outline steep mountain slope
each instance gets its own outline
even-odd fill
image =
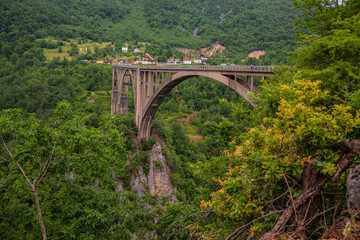
[[[0,31],[1,53],[5,54],[12,48],[11,43],[27,34],[34,35],[37,39],[52,36],[60,40],[75,39],[87,39],[95,41],[130,42],[146,42],[160,46],[164,48],[180,47],[200,49],[216,42],[226,46],[229,52],[227,57],[236,58],[244,57],[253,50],[265,50],[269,51],[269,57],[284,60],[285,52],[292,49],[294,45],[294,30],[293,23],[297,13],[289,0],[254,0],[250,1],[236,0],[216,1],[212,0],[198,1],[172,1],[168,0],[150,1],[138,0],[134,1],[122,0],[113,1],[105,0],[94,1],[86,0],[67,1],[63,0],[52,1],[38,0],[11,1],[5,0],[0,3]]]

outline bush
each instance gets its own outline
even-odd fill
[[[160,171],[164,168],[164,166],[162,162],[158,160],[154,160],[153,165],[154,163],[154,169]]]

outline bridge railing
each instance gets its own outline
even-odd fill
[[[164,66],[152,65],[141,65],[121,64],[113,64],[113,66],[121,66],[129,68],[153,69],[166,70],[170,70],[168,69],[175,70],[180,69],[195,70],[219,70],[240,71],[251,71],[258,72],[256,71],[267,72],[271,72],[277,67],[275,66],[258,66],[230,65],[225,66],[213,65],[168,65]]]

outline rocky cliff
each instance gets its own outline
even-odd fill
[[[170,177],[171,173],[166,161],[166,157],[163,153],[164,148],[166,147],[164,142],[157,138],[157,140],[150,151],[149,151],[147,156],[149,161],[149,171],[146,175],[142,166],[140,166],[137,172],[133,174],[130,184],[132,188],[136,190],[138,196],[142,196],[147,193],[150,193],[151,195],[166,196],[168,197],[170,202],[176,201],[176,197],[175,194],[176,190],[171,182]]]

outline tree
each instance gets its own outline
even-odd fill
[[[354,54],[359,44],[360,37],[358,29],[359,15],[353,12],[354,1],[346,1],[345,5],[336,5],[334,1],[297,1],[307,11],[319,13],[303,19],[305,25],[315,35],[304,36],[305,44],[294,52],[292,61],[297,68],[280,69],[275,77],[268,81],[263,81],[260,94],[253,96],[258,106],[254,113],[259,124],[238,137],[220,159],[215,162],[228,166],[225,176],[219,176],[219,171],[214,167],[203,164],[207,173],[214,173],[220,190],[213,192],[210,200],[203,201],[201,205],[203,212],[210,211],[223,221],[212,221],[205,216],[202,218],[205,224],[193,225],[190,229],[199,236],[209,236],[230,239],[236,239],[248,229],[251,236],[258,234],[261,239],[271,239],[281,237],[292,237],[303,235],[319,229],[321,222],[313,221],[321,215],[325,224],[336,224],[337,220],[326,216],[326,212],[339,207],[339,199],[345,195],[344,187],[345,183],[344,173],[355,164],[360,152],[360,116],[359,105],[354,103],[358,98],[359,88],[359,77],[358,54]],[[317,231],[313,237],[321,238],[321,232]],[[323,192],[331,192],[330,196]],[[286,226],[289,221],[291,226]]]
[[[111,118],[102,121],[101,128],[86,128],[74,113],[70,104],[61,101],[57,106],[49,123],[39,120],[32,114],[25,118],[22,117],[22,111],[14,109],[3,110],[0,116],[0,130],[2,167],[7,168],[0,171],[12,180],[6,184],[8,192],[14,199],[3,198],[3,210],[7,209],[16,198],[17,189],[26,183],[30,188],[35,206],[42,238],[47,239],[47,227],[51,235],[69,232],[83,226],[81,218],[86,214],[87,222],[94,228],[103,221],[105,216],[93,215],[98,214],[98,210],[89,208],[87,213],[78,214],[80,209],[74,208],[77,204],[71,195],[73,191],[79,197],[85,198],[81,204],[90,204],[87,199],[94,191],[78,189],[90,186],[101,186],[102,195],[117,199],[114,190],[112,175],[116,173],[117,177],[125,180],[126,176],[124,169],[126,164],[125,158],[126,152],[123,134],[116,130]],[[47,215],[44,221],[44,205],[52,205],[54,201],[66,208],[67,213],[55,214],[60,210],[46,210]],[[66,218],[67,214],[79,215],[70,222]],[[114,209],[120,205],[116,201],[107,206]],[[80,225],[72,227],[66,225],[80,220]],[[11,229],[7,226],[7,232],[1,235],[10,237]],[[20,175],[23,180],[11,177]],[[25,231],[31,233],[30,229],[21,229]],[[37,238],[36,232],[34,232],[33,238]],[[51,218],[58,219],[54,222]],[[91,235],[91,230],[86,231]],[[53,229],[56,225],[58,230]]]
[[[69,52],[70,56],[74,56],[78,54],[79,52],[78,47],[79,46],[75,44],[71,44],[71,48]]]
[[[231,228],[233,222],[240,226],[254,219],[260,219],[261,223],[252,222],[252,227],[249,231],[253,234],[259,230],[269,228],[274,220],[272,213],[282,215],[273,228],[271,233],[276,235],[283,231],[286,223],[296,211],[298,213],[295,222],[300,229],[303,219],[299,207],[317,194],[322,186],[330,179],[335,183],[339,180],[340,175],[350,166],[359,152],[359,148],[350,146],[360,146],[360,140],[346,140],[360,125],[360,111],[354,117],[351,113],[351,108],[344,105],[337,105],[327,108],[318,104],[329,97],[329,92],[319,90],[320,82],[303,81],[295,81],[291,87],[285,84],[278,86],[278,90],[282,97],[276,116],[263,119],[263,124],[252,128],[246,133],[241,136],[243,141],[240,145],[235,144],[224,154],[227,160],[228,168],[226,176],[218,177],[215,181],[220,183],[220,190],[211,193],[211,200],[202,202],[201,206],[204,211],[209,209],[225,221],[217,227],[227,230],[217,234],[213,224],[207,226],[213,230],[193,226],[193,230],[198,232],[199,236],[208,231],[221,238],[225,236],[234,240],[239,232]],[[284,192],[290,194],[292,204],[283,206],[285,199]],[[213,171],[211,166],[207,166],[209,169],[205,173]],[[344,152],[338,149],[345,148]],[[223,160],[217,160],[220,164]]]

